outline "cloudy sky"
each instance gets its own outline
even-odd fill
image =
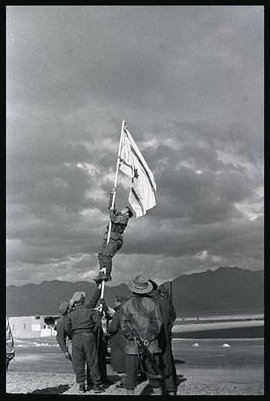
[[[264,49],[263,36],[263,6],[44,6],[8,6],[7,11],[7,137],[6,141],[7,245],[7,284],[20,285],[58,279],[67,281],[92,280],[98,271],[97,252],[108,221],[107,206],[108,194],[113,185],[118,145],[122,120],[126,120],[128,128],[154,174],[157,186],[157,205],[143,217],[131,219],[124,235],[124,245],[113,261],[113,285],[128,281],[136,275],[141,274],[161,282],[185,273],[198,272],[223,266],[236,266],[254,270],[263,269],[263,86]],[[120,172],[116,202],[119,207],[126,204],[128,196],[126,177]]]

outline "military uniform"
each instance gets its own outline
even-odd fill
[[[71,334],[67,335],[65,327],[66,326],[69,303],[68,302],[63,302],[60,306],[59,308],[59,312],[61,315],[57,321],[56,328],[57,333],[56,336],[57,343],[64,354],[68,359],[71,359],[72,347],[72,342]]]
[[[112,267],[112,258],[118,250],[122,247],[123,243],[123,234],[126,227],[128,223],[129,216],[125,215],[120,212],[118,212],[114,209],[111,209],[112,201],[112,192],[110,198],[108,205],[108,209],[110,210],[111,232],[110,239],[107,245],[107,239],[109,226],[107,226],[107,230],[104,235],[102,245],[101,243],[100,249],[98,254],[98,258],[100,267],[100,271],[103,268],[109,278],[111,273]]]
[[[113,316],[112,320],[108,328],[108,332],[111,336],[111,364],[115,372],[121,373],[125,372],[125,363],[124,342],[124,338],[121,331],[120,318],[120,310],[122,306],[121,304],[115,307],[115,312]]]
[[[100,384],[101,376],[98,367],[98,357],[96,343],[96,333],[100,326],[100,320],[95,310],[85,306],[83,302],[78,301],[80,293],[76,293],[72,296],[75,303],[74,307],[69,313],[66,324],[66,331],[68,334],[72,334],[72,358],[73,366],[76,376],[76,383],[85,383],[85,361],[89,368],[91,376],[94,386]]]
[[[128,285],[133,294],[122,306],[121,317],[121,329],[125,339],[125,345],[124,349],[125,355],[125,367],[126,377],[124,381],[124,386],[127,390],[127,394],[133,394],[137,383],[137,374],[139,366],[138,349],[135,341],[126,324],[126,321],[130,321],[135,328],[142,339],[149,342],[148,348],[153,355],[156,365],[159,366],[159,356],[161,352],[157,339],[162,325],[162,321],[161,312],[158,304],[152,299],[146,295],[153,289],[152,284],[142,277],[138,275],[133,282]],[[154,393],[160,394],[162,385],[162,376],[157,378],[148,358],[144,358],[143,363],[145,366],[149,379],[149,384],[153,389]]]
[[[175,364],[172,352],[171,341],[171,329],[176,316],[174,307],[170,304],[169,300],[162,296],[158,290],[154,289],[148,294],[159,304],[162,318],[162,327],[160,332],[158,338],[159,345],[162,351],[161,356],[161,360],[164,376],[164,390],[168,393],[172,393],[176,394],[176,373]]]
[[[100,326],[96,336],[97,349],[98,357],[98,367],[101,377],[101,383],[103,384],[107,384],[110,382],[107,375],[107,366],[106,362],[107,350],[107,343],[106,339],[105,334],[102,328],[101,319],[98,309],[99,308],[95,308],[97,303],[98,298],[94,298],[97,300],[93,301],[94,297],[91,301],[85,301],[85,306],[88,308],[94,308],[98,312],[97,313],[96,317],[100,319]],[[90,383],[92,382],[90,374],[87,373],[87,382]],[[101,290],[98,291],[101,292]]]

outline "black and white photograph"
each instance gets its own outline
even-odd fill
[[[155,396],[264,395],[264,36],[264,5],[39,5],[6,5],[6,290],[6,394],[26,394],[126,396],[150,395]]]

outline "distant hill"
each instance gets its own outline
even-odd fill
[[[191,316],[207,314],[238,313],[263,312],[264,308],[264,274],[263,270],[257,271],[252,271],[235,267],[220,267],[215,270],[209,270],[205,272],[179,276],[173,282],[173,297],[174,303],[178,316]]]
[[[209,270],[204,272],[187,275],[181,275],[173,281],[173,300],[178,316],[198,316],[206,314],[239,313],[262,312],[264,307],[264,276],[263,271],[252,271],[235,267],[221,267],[215,270]],[[95,283],[83,282],[75,282],[55,281],[45,281],[39,284],[28,284],[21,286],[16,286],[12,285],[7,287],[6,296],[7,301],[6,308],[6,312],[8,316],[44,315],[57,314],[58,308],[61,302],[69,300],[74,292],[81,290],[86,292],[86,297],[90,298],[94,291],[95,287]],[[129,295],[130,291],[125,283],[118,286],[112,287],[106,287],[105,296],[105,300],[107,304],[112,306],[115,294],[118,293]]]

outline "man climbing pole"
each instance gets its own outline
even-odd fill
[[[131,184],[129,198],[129,202],[134,212],[136,218],[145,215],[147,210],[150,209],[156,205],[155,195],[156,187],[155,181],[152,173],[127,128],[125,121],[123,119],[121,130],[118,152],[114,186],[111,192],[108,207],[110,211],[110,221],[105,234],[103,240],[98,256],[100,270],[98,275],[94,280],[97,284],[102,282],[102,294],[101,298],[103,298],[104,286],[105,281],[111,280],[112,263],[112,259],[115,254],[123,245],[123,234],[129,220],[133,215],[131,208],[127,206],[120,211],[115,211],[115,201],[117,180],[119,168],[125,174],[131,178]]]
[[[112,263],[112,259],[116,252],[122,247],[123,243],[123,234],[128,224],[129,218],[133,216],[133,212],[131,210],[128,206],[124,208],[120,211],[118,211],[112,206],[114,194],[116,190],[113,188],[110,195],[108,206],[110,213],[111,231],[109,240],[108,242],[108,238],[109,224],[105,233],[103,239],[98,256],[99,263],[100,267],[100,271],[98,276],[94,280],[97,284],[104,280],[106,281],[111,280]]]
[[[132,209],[136,218],[145,215],[147,210],[153,208],[156,204],[155,194],[156,186],[153,175],[127,128],[125,121],[123,119],[122,123],[117,160],[115,177],[113,189],[110,194],[110,198],[108,206],[110,213],[110,219],[98,256],[99,264],[100,268],[98,276],[94,280],[97,284],[102,283],[101,300],[104,296],[104,286],[106,281],[111,280],[112,263],[112,259],[115,254],[123,245],[123,234],[130,218],[133,214]],[[132,208],[127,206],[120,211],[115,211],[115,201],[117,180],[119,169],[131,179],[131,186],[128,201]]]

